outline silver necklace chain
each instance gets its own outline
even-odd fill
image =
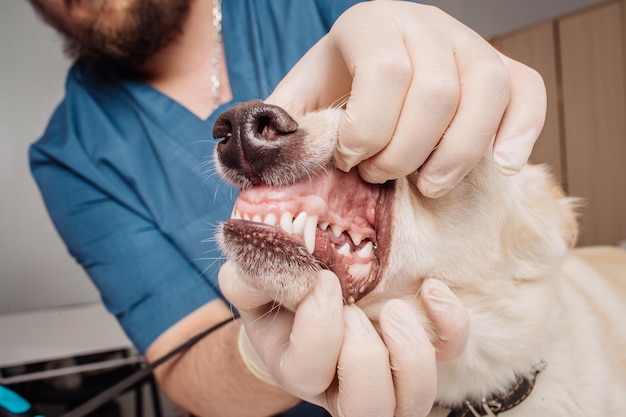
[[[219,106],[220,92],[220,72],[221,68],[220,66],[222,50],[222,15],[221,0],[214,0],[213,11],[213,48],[212,63],[211,88],[212,112]]]

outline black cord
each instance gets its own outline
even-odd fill
[[[110,400],[117,397],[128,389],[142,382],[150,376],[153,370],[176,355],[187,349],[211,333],[215,331],[238,318],[237,313],[230,318],[215,325],[205,330],[193,337],[155,361],[142,368],[136,372],[77,407],[62,415],[61,417],[83,417],[95,410]]]

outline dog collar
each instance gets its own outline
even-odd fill
[[[496,394],[484,399],[480,403],[467,401],[462,405],[451,410],[447,417],[495,417],[500,413],[511,409],[515,407],[525,400],[530,394],[534,387],[537,375],[546,368],[545,362],[541,362],[533,371],[529,376],[522,376],[503,394]]]

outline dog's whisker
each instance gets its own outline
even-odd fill
[[[329,107],[329,108],[334,109],[339,109],[344,107],[348,101],[350,96],[350,93],[348,93],[343,96],[340,97],[332,103]]]

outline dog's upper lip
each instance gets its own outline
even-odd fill
[[[331,167],[296,183],[279,187],[271,187],[263,185],[242,190],[235,206],[235,211],[240,210],[244,213],[259,212],[264,216],[271,212],[279,218],[285,212],[289,212],[295,216],[299,213],[306,212],[308,216],[314,216],[321,222],[339,226],[344,230],[348,230],[365,237],[374,238],[374,226],[376,222],[376,207],[379,191],[379,186],[365,183],[359,178],[355,170],[345,173]]]

